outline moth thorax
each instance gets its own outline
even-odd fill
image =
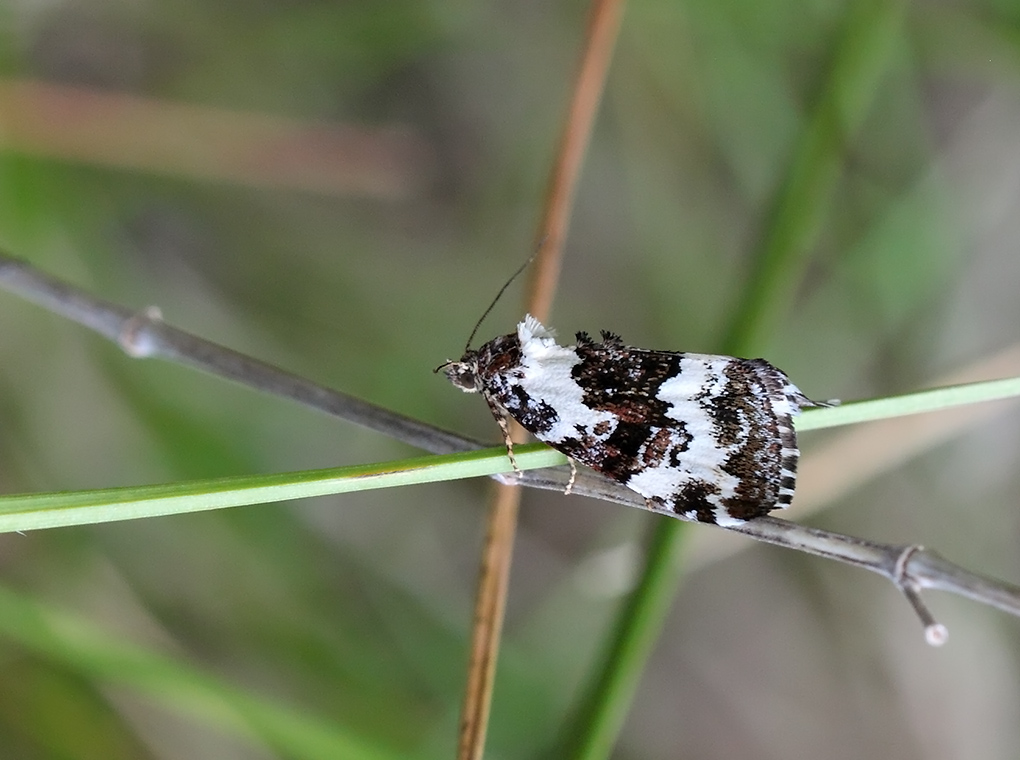
[[[465,392],[471,393],[480,391],[481,387],[478,378],[478,363],[474,358],[467,356],[460,361],[447,364],[443,369],[444,374],[453,385]]]

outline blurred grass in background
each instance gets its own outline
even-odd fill
[[[497,441],[485,404],[460,395],[429,370],[460,352],[472,325],[507,275],[527,256],[585,17],[584,3],[171,2],[9,3],[0,8],[0,245],[40,267],[126,305],[159,304],[169,322],[402,412]],[[104,526],[0,536],[0,756],[7,758],[331,758],[348,738],[351,756],[445,758],[453,755],[486,486],[464,482]],[[1014,342],[1020,320],[1020,13],[1008,2],[909,5],[881,61],[874,103],[853,135],[830,135],[842,154],[813,239],[808,277],[756,351],[783,367],[810,396],[855,398],[907,391]],[[718,349],[809,115],[830,82],[828,66],[853,6],[841,2],[631,2],[581,186],[554,323],[561,331],[613,329],[634,345],[704,352]],[[760,546],[688,577],[613,757],[1014,757],[1018,747],[1018,622],[959,599],[930,600],[954,636],[943,651],[926,648],[910,610],[886,584],[846,568]],[[0,293],[0,490],[6,493],[112,486],[377,461],[411,454],[401,444],[164,363],[133,362],[83,330]],[[553,745],[628,583],[652,516],[552,494],[526,494],[489,741],[491,758],[534,758]],[[824,527],[880,540],[925,543],[967,567],[1017,581],[1018,422],[1014,413],[868,484],[811,520]],[[251,707],[260,731],[242,730],[186,687],[191,670],[222,686],[313,721],[288,733]],[[481,340],[510,330],[520,313],[511,293],[480,332]],[[132,658],[137,648],[170,660]]]

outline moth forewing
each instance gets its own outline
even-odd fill
[[[510,415],[539,440],[638,492],[654,509],[671,511],[685,518],[720,524],[736,524],[789,505],[794,493],[798,452],[792,417],[804,406],[815,405],[792,384],[785,374],[764,360],[641,349],[624,345],[618,336],[603,331],[600,343],[579,332],[575,346],[559,346],[552,331],[527,314],[513,334],[498,337],[441,368],[453,384],[467,392],[482,392],[503,432],[509,455],[514,460],[505,418]]]

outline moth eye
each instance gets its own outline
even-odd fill
[[[457,387],[467,391],[475,391],[477,387],[476,373],[473,366],[465,363],[455,362],[449,365],[444,371],[449,381]]]

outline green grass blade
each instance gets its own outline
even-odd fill
[[[628,712],[651,649],[668,613],[682,576],[678,569],[682,556],[683,540],[688,534],[688,524],[673,520],[663,520],[658,530],[653,531],[647,551],[646,567],[640,583],[627,599],[621,611],[617,630],[602,666],[597,669],[595,679],[586,691],[564,738],[565,751],[556,753],[555,757],[576,758],[606,758],[610,756],[620,730]]]
[[[511,470],[503,446],[489,449],[448,455],[419,457],[395,462],[255,476],[239,476],[177,483],[70,492],[0,496],[0,533],[153,517],[359,491],[490,475]],[[899,396],[853,402],[833,408],[808,409],[796,422],[800,432],[946,409],[962,405],[1020,396],[1020,377],[925,390]],[[567,458],[542,444],[515,446],[515,455],[522,470],[563,465]]]
[[[838,179],[847,141],[858,129],[868,111],[886,67],[900,27],[905,5],[904,0],[866,0],[848,5],[848,18],[823,91],[796,147],[781,187],[775,198],[759,245],[753,256],[754,264],[745,289],[722,345],[724,353],[741,356],[751,352],[774,327],[792,297],[824,219],[828,216],[829,203]]]
[[[878,420],[921,413],[938,411],[959,406],[1020,396],[1020,378],[1007,378],[938,388],[901,395],[848,403],[832,408],[807,410],[795,421],[798,432]]]
[[[793,158],[755,258],[755,266],[723,346],[724,354],[745,355],[777,318],[805,268],[810,246],[825,215],[837,174],[842,142],[862,120],[875,93],[902,17],[903,0],[870,0],[850,5],[848,20],[834,59],[826,87]],[[629,603],[623,609],[602,662],[596,666],[597,675],[581,702],[581,709],[565,733],[566,745],[557,756],[588,760],[608,758],[633,699],[642,670],[661,632],[662,623],[680,581],[678,572],[687,524],[667,519],[656,522],[643,573]]]
[[[168,484],[61,493],[14,495],[0,498],[0,533],[170,515],[340,493],[489,475],[510,470],[504,447],[490,449],[449,455],[420,457],[399,462],[256,476],[242,476]],[[542,444],[515,447],[515,455],[521,467],[531,469],[565,464],[567,458]]]
[[[49,659],[95,680],[131,686],[169,708],[228,734],[251,739],[257,745],[269,746],[282,757],[298,760],[395,760],[401,756],[352,733],[338,723],[312,717],[293,709],[251,695],[242,690],[226,684],[182,661],[126,643],[76,617],[0,586],[0,634]]]

